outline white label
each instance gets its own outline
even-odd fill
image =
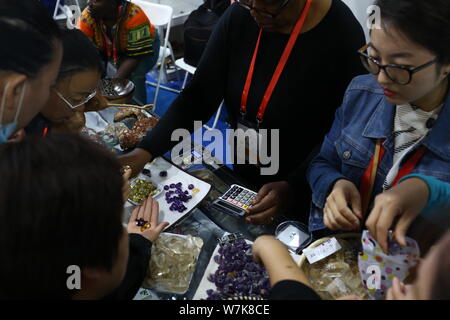
[[[335,253],[341,249],[341,247],[336,238],[333,238],[323,243],[315,248],[307,248],[302,251],[305,255],[310,264],[316,263],[317,262]]]

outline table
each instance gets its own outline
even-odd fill
[[[243,221],[231,216],[222,213],[211,207],[211,202],[228,189],[231,184],[237,182],[241,184],[246,184],[226,166],[212,166],[207,164],[192,166],[187,171],[197,177],[205,180],[212,185],[209,195],[201,202],[199,206],[190,213],[186,219],[168,228],[165,232],[196,236],[202,238],[204,244],[197,263],[196,270],[193,276],[189,289],[186,294],[182,295],[170,294],[154,292],[160,299],[185,299],[189,300],[193,298],[204,274],[207,266],[218,243],[218,239],[223,236],[226,232],[231,233],[239,232],[243,234],[246,239],[253,241],[259,236],[265,234],[274,234],[278,222],[272,225],[264,226],[247,225]]]
[[[220,163],[219,159],[213,159],[216,161],[209,161],[190,167],[187,171],[191,174],[211,184],[212,188],[207,197],[183,220],[169,227],[165,232],[196,236],[202,238],[204,245],[200,254],[194,275],[187,293],[182,295],[169,294],[154,292],[161,299],[192,299],[203,276],[206,268],[211,258],[212,254],[218,243],[218,239],[226,233],[242,233],[246,239],[253,241],[259,236],[265,234],[275,234],[276,225],[287,218],[281,217],[275,221],[272,225],[265,226],[247,225],[243,220],[220,212],[211,207],[212,202],[225,192],[227,191],[231,184],[235,183],[247,187],[251,187],[250,185],[226,166]],[[109,123],[113,123],[114,115],[117,110],[114,108],[109,108],[98,112],[101,118]],[[193,144],[192,148],[196,150],[205,150],[202,146]],[[128,217],[133,207],[127,207],[124,217]],[[153,116],[158,117],[153,111],[147,111]],[[170,161],[167,156],[166,160]]]

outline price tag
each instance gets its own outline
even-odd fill
[[[341,249],[341,247],[336,238],[333,238],[323,243],[315,248],[307,248],[302,251],[305,255],[310,264],[316,263],[317,262],[335,253]]]

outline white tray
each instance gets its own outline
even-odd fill
[[[161,187],[175,183],[181,182],[183,185],[183,190],[187,190],[188,185],[192,184],[200,191],[194,195],[188,202],[183,204],[187,207],[187,210],[182,213],[175,211],[169,211],[170,204],[167,203],[165,199],[165,189],[157,196],[156,200],[158,201],[160,210],[159,217],[159,222],[168,222],[169,226],[185,218],[207,195],[211,189],[211,185],[187,173],[160,157],[154,160],[151,164],[147,164],[145,168],[150,170],[152,175],[151,180]],[[167,171],[167,176],[163,178],[159,176],[159,171]],[[126,202],[125,204],[125,208],[133,207],[132,203]],[[189,190],[191,195],[193,193]]]
[[[159,216],[159,222],[168,222],[169,226],[184,219],[207,195],[211,189],[211,185],[189,174],[160,157],[154,160],[151,164],[147,164],[145,168],[151,170],[151,176],[150,180],[161,188],[172,183],[182,182],[183,186],[183,190],[187,190],[188,185],[192,184],[201,191],[193,195],[190,189],[189,192],[194,197],[184,204],[188,209],[182,213],[169,210],[170,204],[167,204],[164,196],[166,191],[162,189],[162,192],[155,197],[159,204],[160,211]],[[108,108],[109,113],[102,116],[96,112],[86,112],[86,127],[90,128],[98,132],[104,130],[108,124],[104,117],[111,120],[114,114],[117,110],[113,108]],[[126,214],[124,223],[127,223],[131,214],[134,205],[127,201],[125,204],[125,210]],[[167,176],[163,178],[159,176],[160,171],[167,171]],[[121,150],[119,145],[114,147]],[[139,177],[144,177],[140,173]]]

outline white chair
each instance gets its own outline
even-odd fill
[[[188,64],[184,61],[184,58],[181,58],[175,61],[175,65],[180,69],[185,71],[185,77],[182,86],[182,91],[185,87],[187,82],[188,75],[191,74],[193,75],[196,71],[196,67],[192,66]],[[206,126],[208,125],[203,125],[204,128],[208,130],[212,130],[216,128],[221,112],[223,105],[223,101],[222,101],[216,114],[212,127]]]
[[[73,6],[77,7],[75,8],[77,16],[81,15],[81,8],[79,4],[78,0],[70,1],[75,3],[70,5],[66,4],[62,5],[60,0],[56,0],[55,9],[54,8],[53,19],[56,20],[66,20],[67,18],[68,28],[69,26],[75,29],[75,25],[71,22],[79,17],[74,17],[74,13],[72,10]]]
[[[152,24],[157,28],[161,39],[164,38],[163,44],[160,49],[160,56],[158,60],[160,65],[157,85],[153,104],[154,104],[156,109],[157,99],[161,85],[162,77],[165,70],[166,57],[168,56],[169,52],[172,56],[173,61],[175,61],[171,47],[169,42],[169,38],[172,19],[173,13],[173,8],[169,6],[165,5],[158,4],[151,2],[143,0],[132,0],[132,2],[141,7],[149,19]]]

